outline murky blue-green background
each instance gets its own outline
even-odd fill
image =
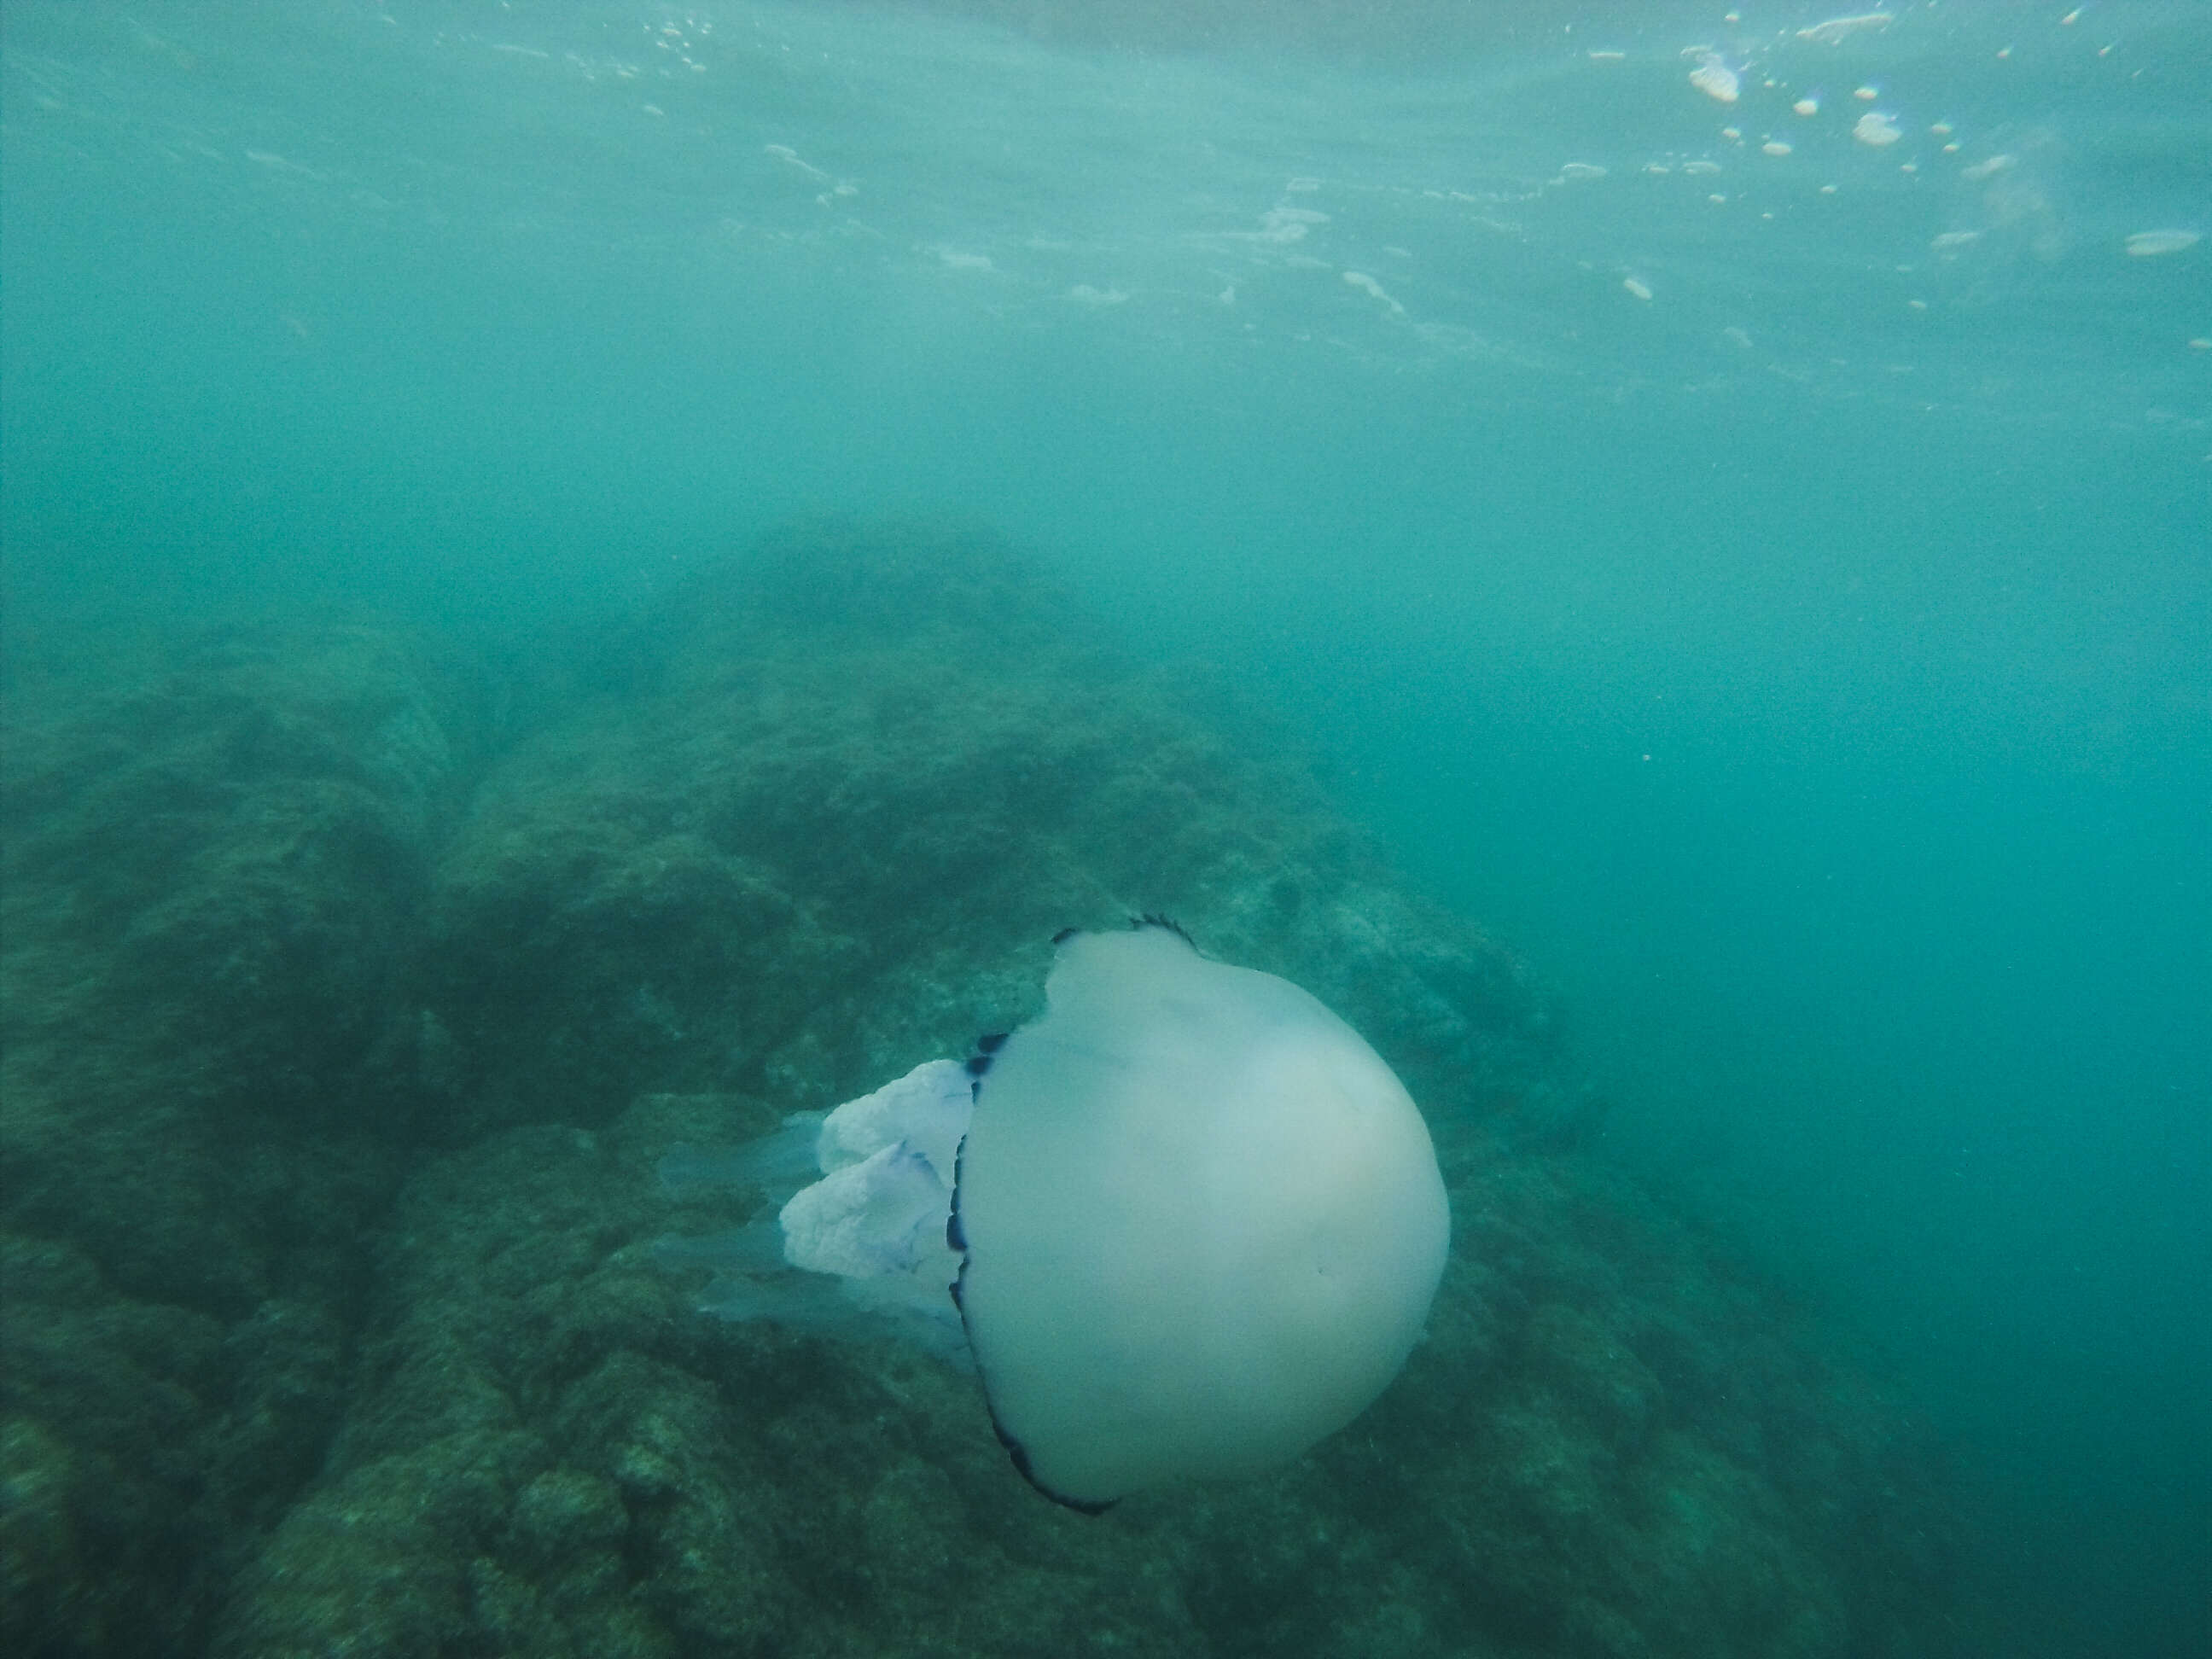
[[[633,605],[691,560],[797,511],[955,509],[1033,544],[1124,625],[1216,662],[1311,732],[1341,793],[1411,867],[1564,982],[1614,1095],[1617,1155],[1662,1169],[1867,1333],[1944,1425],[2045,1622],[2081,1654],[2202,1651],[2212,1620],[2212,11],[2200,3],[1915,3],[1853,29],[1804,4],[1024,5],[861,10],[839,4],[20,2],[5,14],[4,523],[9,603],[34,616],[131,603],[172,615],[362,598],[519,641]]]

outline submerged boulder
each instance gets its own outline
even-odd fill
[[[378,628],[276,626],[185,632],[106,659],[97,684],[62,666],[17,685],[9,704],[0,1002],[0,1340],[6,1350],[0,1441],[9,1498],[0,1508],[0,1637],[13,1652],[189,1652],[219,1593],[228,1559],[313,1468],[337,1415],[348,1316],[363,1268],[361,1233],[388,1202],[405,1163],[419,1016],[402,994],[437,840],[473,764],[466,695],[457,676],[411,641]]]
[[[666,1194],[654,1169],[667,1146],[770,1130],[776,1109],[748,1096],[651,1095],[599,1130],[519,1127],[440,1158],[410,1184],[383,1243],[356,1395],[323,1478],[240,1577],[216,1651],[226,1658],[447,1650],[551,1654],[1060,1655],[1086,1652],[1384,1659],[1476,1653],[1577,1655],[1595,1659],[1835,1659],[1975,1651],[1954,1626],[1957,1541],[1923,1439],[1892,1403],[1818,1352],[1818,1336],[1649,1201],[1571,1160],[1467,1135],[1448,1170],[1459,1228],[1425,1340],[1368,1414],[1285,1469],[1240,1480],[1136,1493],[1095,1518],[1043,1503],[1007,1464],[972,1374],[897,1339],[857,1342],[700,1316],[653,1248],[665,1231],[731,1224],[750,1208],[742,1195]]]
[[[1666,1659],[1963,1653],[1950,1521],[1910,1419],[1823,1352],[1826,1338],[1709,1243],[1576,1150],[1595,1111],[1547,996],[1510,951],[1405,890],[1316,787],[1292,740],[1110,644],[1021,554],[970,528],[800,526],[696,573],[650,612],[598,641],[525,732],[492,753],[465,676],[388,631],[298,628],[217,636],[99,696],[46,700],[10,745],[5,1124],[0,1637],[37,1653],[696,1655],[1558,1655]],[[655,1171],[673,1146],[732,1146],[1038,1015],[1054,933],[1169,914],[1214,955],[1302,985],[1369,1039],[1424,1112],[1455,1226],[1425,1338],[1369,1412],[1283,1469],[1217,1486],[1143,1489],[1097,1519],[1043,1504],[1006,1462],[970,1372],[915,1346],[702,1316],[699,1282],[657,1245],[756,1220],[757,1192],[665,1188]]]
[[[775,536],[749,555],[699,570],[657,611],[602,650],[604,690],[505,757],[486,780],[439,871],[430,1001],[468,1066],[464,1125],[548,1116],[591,1123],[642,1090],[737,1090],[829,1104],[1035,1012],[1054,933],[1163,910],[1218,953],[1302,983],[1375,1040],[1432,1115],[1463,1118],[1547,1096],[1559,1048],[1553,1006],[1517,960],[1466,923],[1412,899],[1315,787],[1297,750],[1255,723],[1246,738],[1199,717],[1172,677],[1109,648],[1040,570],[984,532],[839,524]]]

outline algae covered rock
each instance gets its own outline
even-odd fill
[[[403,1164],[413,1087],[394,1039],[414,1029],[403,992],[436,839],[471,765],[465,702],[451,674],[407,639],[374,628],[267,627],[194,632],[111,660],[98,685],[62,678],[9,698],[3,928],[0,928],[0,1333],[8,1361],[0,1394],[12,1500],[0,1514],[10,1546],[0,1627],[13,1651],[186,1652],[218,1595],[236,1541],[291,1498],[337,1420],[348,1307],[362,1267],[361,1231],[387,1201]]]
[[[1464,1224],[1426,1343],[1370,1413],[1291,1468],[1261,1480],[1138,1494],[1097,1519],[1045,1504],[1006,1463],[970,1376],[892,1340],[852,1341],[702,1317],[652,1249],[658,1237],[738,1219],[744,1197],[665,1194],[653,1172],[666,1146],[767,1128],[774,1109],[746,1096],[653,1095],[598,1131],[520,1127],[442,1158],[412,1182],[387,1234],[355,1401],[321,1486],[287,1516],[239,1585],[217,1651],[228,1656],[416,1652],[1045,1655],[1114,1651],[1188,1656],[1529,1654],[1826,1658],[1947,1650],[1937,1621],[1951,1610],[1943,1548],[1895,1549],[1862,1524],[1869,1513],[1942,1538],[1948,1523],[1907,1424],[1839,1369],[1810,1359],[1802,1334],[1688,1231],[1626,1191],[1480,1136],[1462,1144],[1453,1181]],[[1819,1493],[1797,1484],[1808,1465],[1826,1471]]]
[[[9,752],[0,1396],[0,1637],[22,1652],[262,1655],[1319,1655],[1844,1659],[1960,1651],[1955,1532],[1910,1419],[1822,1352],[1825,1338],[1709,1242],[1576,1154],[1595,1111],[1547,995],[1510,951],[1407,891],[1325,798],[1285,736],[1111,642],[1018,550],[969,526],[798,525],[693,573],[656,606],[594,640],[528,731],[495,750],[478,674],[398,632],[301,625],[201,635],[94,692],[22,700]],[[653,1170],[671,1146],[737,1144],[1032,1015],[1056,930],[1169,913],[1215,955],[1288,976],[1344,1014],[1398,1070],[1434,1125],[1455,1210],[1455,1246],[1425,1342],[1373,1409],[1292,1467],[1259,1480],[1139,1494],[1096,1520],[1046,1504],[1009,1468],[969,1375],[919,1349],[705,1317],[656,1244],[747,1222],[759,1194],[665,1191]]]
[[[1557,1047],[1549,1003],[1516,959],[1471,928],[1403,896],[1291,756],[1273,756],[1198,719],[1170,679],[1104,649],[1042,575],[982,532],[836,526],[776,536],[750,555],[702,570],[610,655],[618,686],[505,757],[487,779],[440,870],[431,1004],[467,1058],[475,1114],[594,1121],[643,1089],[739,1090],[827,1105],[1031,1011],[1054,933],[1165,910],[1219,954],[1304,982],[1376,1037],[1431,1111],[1449,1117],[1529,1096],[1549,1073]]]
[[[362,1387],[323,1486],[288,1516],[241,1584],[216,1650],[241,1655],[319,1654],[341,1637],[360,1655],[437,1650],[592,1654],[793,1653],[1084,1651],[1085,1628],[1124,1632],[1135,1651],[1202,1652],[1183,1620],[1128,1595],[1120,1577],[1146,1570],[1138,1543],[1087,1533],[1079,1517],[1039,1515],[1026,1488],[1010,1480],[964,1375],[897,1346],[864,1351],[699,1319],[649,1249],[672,1216],[651,1169],[671,1140],[774,1121],[761,1103],[732,1097],[650,1097],[602,1132],[517,1128],[440,1160],[412,1183],[387,1237]]]

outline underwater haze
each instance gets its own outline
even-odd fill
[[[18,847],[13,1300],[64,1310],[11,1334],[9,1627],[43,1653],[327,1651],[287,1586],[313,1578],[363,1651],[507,1651],[651,1652],[1048,1652],[2180,1656],[2212,1652],[2212,9],[2195,0],[1868,0],[1863,11],[1798,3],[950,0],[905,5],[617,0],[8,0],[0,97],[0,506]],[[1203,946],[1297,979],[1361,1026],[1437,1122],[1459,1238],[1427,1362],[1266,1510],[1043,1521],[1031,1560],[1018,1490],[936,1361],[823,1359],[808,1340],[655,1315],[649,1170],[678,1140],[739,1140],[1024,1017],[1054,927],[1113,921],[1112,905],[1173,911]],[[540,1314],[543,1370],[461,1377],[469,1285],[507,1260],[481,1196],[529,1184],[615,1315]],[[233,1048],[90,1050],[295,922],[198,900],[313,865],[322,882]],[[960,1500],[971,1544],[926,1547],[863,1496],[805,1510],[806,1446],[905,1413],[919,1425],[896,1468],[918,1514]],[[261,836],[316,732],[381,816],[158,856],[187,821]],[[1517,1439],[1536,1398],[1577,1398],[1620,1471],[1662,1419],[1705,1437],[1648,1488]],[[588,1467],[611,1423],[721,1423],[746,1388],[784,1413],[775,1434]],[[162,1239],[81,1219],[108,1200],[150,1214],[182,1101],[224,1125]],[[1544,1384],[1656,1328],[1703,1331],[1621,1428],[1628,1385]],[[1484,1250],[1563,1291],[1553,1347],[1516,1346]],[[97,1386],[65,1306],[114,1294],[138,1322]],[[250,1273],[179,1265],[245,1235],[223,1182],[246,1165],[270,1230]],[[348,1533],[375,1491],[441,1516],[506,1480],[501,1518]],[[419,1452],[484,1430],[501,1389],[542,1414],[451,1474]],[[824,1636],[805,1609],[866,1604],[908,1572],[921,1614]],[[1358,1512],[1364,1458],[1422,1487],[1422,1526]],[[160,932],[164,987],[66,965]],[[163,1464],[200,1408],[245,1422],[191,1473]],[[561,1159],[590,1154],[641,1183],[611,1221]],[[1449,1550],[1504,1561],[1544,1516],[1559,1565],[1479,1577]],[[1620,1543],[1669,1504],[1711,1520],[1697,1546]],[[419,1607],[392,1585],[443,1558],[482,1564]],[[1326,1609],[1264,1625],[1285,1584],[1341,1577]],[[1759,1436],[1727,1427],[1735,1354],[1758,1371]],[[1586,1179],[1662,1243],[1603,1243]],[[96,1554],[144,1593],[136,1613],[71,1578]],[[955,796],[979,814],[955,846],[907,829]],[[1408,1012],[1450,960],[1450,1040]],[[958,1626],[927,1598],[990,1553]],[[1781,1443],[1832,1434],[1850,1454],[1785,1470]],[[75,1416],[113,1426],[101,1449],[52,1450]],[[712,1506],[757,1478],[796,1509]],[[782,1561],[738,1591],[697,1564]],[[684,854],[718,812],[762,828]],[[811,1572],[866,1537],[881,1569]],[[841,1439],[821,1478],[872,1492]],[[1709,1594],[1687,1562],[1752,1562]],[[1020,1623],[1060,1599],[1085,1633]]]

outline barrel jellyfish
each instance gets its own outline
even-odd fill
[[[1449,1226],[1447,1200],[1425,1123],[1394,1073],[1361,1037],[1314,997],[1279,977],[1206,959],[1174,925],[1147,917],[1127,931],[1067,933],[1058,939],[1042,1017],[1006,1036],[986,1036],[966,1063],[939,1060],[832,1112],[796,1115],[777,1133],[721,1159],[677,1148],[661,1166],[665,1182],[804,1185],[775,1216],[728,1238],[663,1248],[719,1269],[702,1306],[728,1318],[767,1318],[833,1332],[884,1317],[949,1355],[971,1355],[994,1428],[1022,1474],[1056,1502],[1095,1513],[1129,1492],[1176,1480],[1237,1477],[1287,1462],[1358,1415],[1395,1376],[1420,1334],[1444,1261]]]

